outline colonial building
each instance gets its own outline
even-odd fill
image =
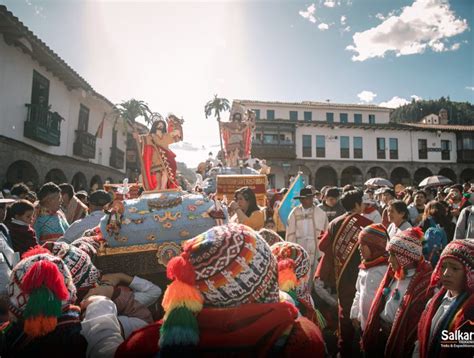
[[[307,182],[319,188],[325,185],[341,185],[350,184],[361,185],[368,179],[374,177],[386,177],[396,184],[400,183],[406,185],[417,184],[424,178],[431,175],[439,174],[449,177],[455,182],[474,178],[474,126],[447,125],[447,111],[441,112],[438,122],[443,124],[402,124],[390,123],[390,109],[372,105],[362,105],[309,102],[288,103],[241,100],[233,101],[254,110],[257,118],[251,156],[263,159],[273,168],[269,183],[277,188],[286,186],[290,177],[301,171]]]
[[[72,183],[76,189],[88,189],[96,185],[100,186],[107,180],[114,182],[122,180],[125,175],[125,152],[127,135],[124,124],[114,111],[114,104],[97,92],[61,58],[32,32],[4,6],[0,7],[0,185],[11,184],[21,181],[30,182],[36,187],[48,181]]]

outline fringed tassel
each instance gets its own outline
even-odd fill
[[[327,325],[327,321],[326,320],[322,314],[318,309],[315,309],[316,322],[319,327],[321,330],[325,329]]]
[[[21,287],[24,292],[29,295],[28,301],[23,314],[25,320],[24,329],[25,333],[30,336],[35,337],[43,336],[51,332],[56,328],[57,322],[57,318],[61,316],[62,300],[66,300],[69,295],[68,291],[64,283],[64,278],[55,264],[46,260],[42,260],[35,263],[29,268],[24,277]]]
[[[193,267],[189,261],[186,252],[180,256],[174,258],[167,264],[167,275],[169,279],[174,280],[167,288],[164,295],[162,305],[165,311],[164,322],[160,330],[160,338],[159,343],[160,349],[174,347],[176,348],[197,345],[199,341],[199,332],[198,323],[195,315],[201,311],[203,306],[203,298],[200,292],[195,286],[195,272]]]

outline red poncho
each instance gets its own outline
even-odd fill
[[[278,340],[289,334],[280,355],[291,357],[324,357],[324,344],[320,330],[314,324],[304,317],[297,318],[297,310],[293,305],[286,303],[276,303],[274,304],[247,304],[232,308],[205,308],[197,315],[198,320],[200,337],[199,344],[193,350],[193,354],[201,356],[222,356],[225,352],[232,353],[232,357],[267,356]],[[162,322],[160,321],[135,332],[117,348],[116,357],[148,357],[155,356],[159,350],[159,333]]]

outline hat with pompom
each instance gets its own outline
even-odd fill
[[[474,239],[464,239],[462,240],[454,240],[449,243],[442,252],[440,258],[432,275],[431,281],[431,285],[437,285],[441,278],[443,261],[447,258],[451,258],[456,260],[462,264],[464,268],[466,277],[466,287],[470,293],[474,293]]]
[[[387,251],[395,256],[402,269],[411,264],[419,262],[423,258],[422,251],[422,245],[423,231],[418,227],[413,227],[400,232],[393,236],[387,244]]]
[[[244,225],[232,223],[227,225],[217,226],[183,243],[183,251],[181,255],[170,260],[167,266],[167,276],[172,282],[167,288],[164,295],[162,305],[165,311],[164,321],[160,333],[160,351],[197,345],[199,341],[199,329],[195,315],[201,311],[204,304],[210,307],[234,307],[242,304],[253,303],[272,303],[279,302],[279,295],[276,259],[272,254],[268,245],[256,232]]]
[[[272,230],[264,228],[263,228],[258,231],[258,234],[271,246],[278,242],[282,242],[284,241],[279,234]]]
[[[8,287],[8,291],[10,302],[10,312],[19,319],[24,321],[24,331],[28,336],[35,337],[43,336],[53,331],[56,327],[58,317],[60,317],[64,309],[75,302],[76,298],[76,290],[70,273],[68,268],[61,259],[50,254],[46,253],[38,253],[24,258],[13,268]]]

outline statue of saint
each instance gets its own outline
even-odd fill
[[[239,160],[245,160],[249,158],[251,153],[251,148],[252,134],[255,129],[255,116],[253,111],[247,110],[245,113],[241,110],[231,114],[231,122],[222,123],[222,137],[223,135],[225,153],[227,164],[232,167],[238,166]]]
[[[142,167],[143,185],[147,191],[180,188],[176,178],[177,166],[174,153],[169,149],[169,145],[177,142],[183,139],[182,120],[171,114],[165,122],[161,117],[155,120],[150,130],[149,134],[143,135],[133,134],[139,144],[140,151],[142,158]]]

